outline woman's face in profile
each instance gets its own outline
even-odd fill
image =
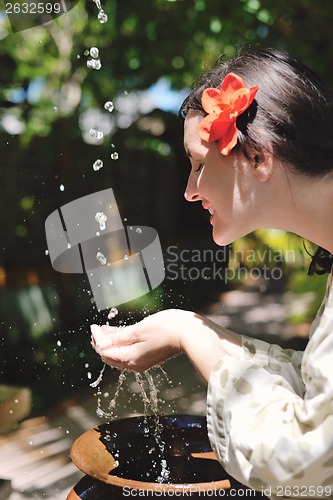
[[[200,201],[204,209],[209,211],[211,224],[213,229],[213,240],[220,245],[226,245],[247,234],[255,229],[254,176],[249,163],[242,154],[234,152],[227,156],[223,156],[218,149],[216,142],[207,143],[198,136],[198,126],[203,117],[198,111],[190,110],[186,117],[184,127],[184,147],[191,164],[191,170],[185,192],[185,198],[189,201]]]

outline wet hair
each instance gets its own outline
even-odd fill
[[[231,72],[235,73],[243,79],[246,87],[258,85],[259,89],[255,99],[247,111],[237,118],[238,141],[234,151],[241,150],[248,159],[260,162],[260,153],[268,148],[278,158],[287,164],[290,169],[309,178],[318,178],[333,173],[333,91],[310,69],[284,50],[267,48],[258,50],[248,50],[241,52],[231,60],[221,61],[217,66],[206,73],[184,101],[180,109],[180,115],[185,117],[189,110],[196,110],[206,115],[202,107],[201,100],[203,89],[210,87],[219,88],[226,75]],[[321,273],[324,264],[325,272],[332,267],[332,259],[328,251],[319,248],[314,257],[316,263],[312,264],[311,273],[317,272],[316,262]]]

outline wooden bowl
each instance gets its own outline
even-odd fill
[[[153,416],[132,417],[113,421],[99,426],[84,433],[73,444],[71,450],[71,458],[75,465],[88,476],[103,483],[119,487],[159,492],[178,491],[187,492],[225,489],[230,488],[230,478],[218,462],[215,455],[211,449],[207,434],[205,417],[185,415],[161,416],[157,418]]]

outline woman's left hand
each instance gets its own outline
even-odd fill
[[[156,313],[135,324],[124,327],[113,327],[105,325],[101,326],[95,325],[91,325],[92,339],[92,345],[105,363],[120,369],[126,369],[138,371],[143,371],[159,364],[170,358],[175,356],[181,353],[181,337],[185,329],[198,322],[194,317],[193,313],[187,311],[170,309]]]
[[[171,309],[156,313],[133,325],[125,327],[118,327],[91,325],[92,345],[105,363],[116,368],[137,371],[144,371],[182,353],[186,354],[205,381],[208,381],[212,368],[217,360],[224,355],[240,358],[242,353],[240,336],[216,324],[210,320],[193,312],[175,309]]]

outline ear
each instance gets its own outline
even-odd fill
[[[258,152],[253,156],[252,165],[255,175],[260,182],[265,182],[270,179],[273,172],[273,156],[272,152],[268,149],[263,149],[259,154]]]

